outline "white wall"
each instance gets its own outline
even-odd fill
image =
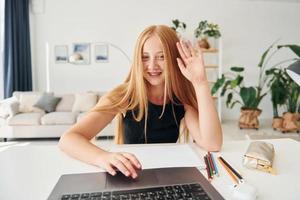
[[[50,76],[51,90],[58,92],[73,92],[91,90],[109,90],[124,80],[129,69],[129,63],[123,55],[117,49],[110,48],[110,62],[102,64],[95,63],[92,57],[92,63],[87,65],[55,64],[53,56],[54,45],[69,45],[71,51],[71,44],[75,42],[86,42],[93,43],[102,41],[116,44],[131,57],[138,34],[147,26],[153,24],[170,24],[171,20],[177,18],[187,23],[187,31],[185,36],[193,40],[193,31],[200,20],[205,19],[219,24],[223,35],[223,71],[228,71],[231,66],[244,66],[246,70],[246,85],[257,83],[258,71],[257,65],[263,51],[276,39],[281,38],[281,43],[293,43],[300,44],[300,3],[290,2],[238,0],[166,0],[162,1],[156,0],[149,1],[135,0],[122,1],[118,0],[38,0],[45,5],[43,14],[31,14],[34,79],[35,90],[46,90],[46,42],[50,48]],[[272,118],[271,102],[267,96],[259,107],[263,108],[262,118]],[[236,118],[240,115],[238,108],[228,111],[223,104],[223,118]],[[279,59],[287,55],[279,55]]]

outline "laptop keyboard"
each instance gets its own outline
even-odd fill
[[[191,184],[171,185],[167,186],[136,189],[130,190],[110,191],[96,192],[90,193],[86,193],[66,194],[62,195],[61,200],[208,200],[210,199],[206,193],[198,183]]]

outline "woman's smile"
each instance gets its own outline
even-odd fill
[[[161,75],[163,73],[161,72],[146,72],[152,77],[157,77]]]

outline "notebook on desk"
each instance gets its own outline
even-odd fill
[[[206,199],[219,200],[224,199],[218,192],[201,173],[196,167],[173,167],[169,168],[145,169],[140,171],[137,179],[133,179],[126,177],[120,173],[117,173],[117,175],[113,176],[105,172],[90,173],[76,174],[62,175],[47,200],[54,200],[61,199],[65,200],[76,199],[147,199],[170,199],[174,200],[179,199],[200,199],[198,200]]]

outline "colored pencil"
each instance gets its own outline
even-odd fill
[[[211,155],[211,154],[209,151],[207,154],[209,163],[211,167],[212,171],[213,174],[216,175],[215,167],[212,160]]]
[[[213,162],[215,169],[216,175],[219,176],[218,168],[217,167],[217,162],[216,164],[214,156],[211,152],[212,163]]]
[[[225,158],[224,160],[220,155],[220,158],[229,169],[238,177],[239,181],[243,181],[243,177],[232,167],[230,165],[226,160],[225,162]]]
[[[204,160],[206,165],[207,175],[209,180],[211,180],[212,179],[209,167],[207,158],[208,157],[204,156]]]
[[[214,174],[213,173],[212,167],[209,160],[208,155],[206,155],[207,160],[210,172],[212,179],[213,177]]]
[[[218,160],[222,166],[223,166],[225,170],[229,175],[231,177],[235,184],[238,184],[239,183],[237,178],[233,173],[222,160],[219,156],[218,159]]]

